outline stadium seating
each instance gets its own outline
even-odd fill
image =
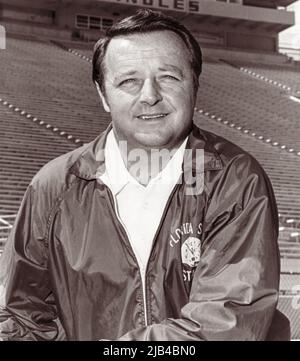
[[[36,41],[32,39],[20,39],[9,37],[7,43],[7,50],[1,52],[0,65],[0,76],[2,83],[0,91],[0,155],[0,249],[4,243],[12,225],[26,187],[39,168],[51,159],[89,141],[106,128],[110,117],[103,111],[91,79],[91,50],[55,44],[47,41]],[[203,128],[218,134],[239,145],[257,158],[267,172],[274,187],[280,215],[279,241],[282,267],[280,309],[292,319],[292,336],[300,339],[300,317],[292,306],[297,294],[290,293],[294,286],[300,283],[300,158],[297,154],[300,150],[299,123],[300,105],[288,99],[287,92],[259,79],[255,78],[233,66],[216,59],[205,59],[201,79],[195,122]],[[290,85],[297,92],[297,82],[295,75],[293,84],[291,79]]]
[[[15,216],[19,207],[25,191],[32,178],[39,169],[46,163],[55,157],[67,152],[75,148],[75,144],[68,142],[57,135],[35,124],[31,119],[14,112],[2,103],[0,105],[0,132],[1,136],[0,149],[0,230],[0,248],[2,248],[13,223]]]
[[[253,78],[242,72],[238,69],[215,59],[206,59],[203,68],[203,73],[201,77],[199,95],[198,107],[202,107],[205,111],[212,112],[218,116],[229,122],[255,132],[271,142],[277,142],[281,145],[284,145],[296,151],[300,151],[300,140],[297,134],[299,127],[299,104],[289,99],[288,97],[282,90],[262,81]]]
[[[246,62],[239,62],[235,61],[234,64],[243,71],[262,80],[270,83],[281,88],[293,93],[300,94],[300,67],[290,64],[279,64],[281,65],[273,64],[254,63]]]

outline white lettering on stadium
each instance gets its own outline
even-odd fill
[[[120,3],[144,7],[150,7],[156,9],[167,10],[165,9],[171,10],[185,12],[183,11],[195,12],[199,12],[199,2],[196,0],[191,0],[187,2],[183,0],[107,0],[107,1],[116,3]]]

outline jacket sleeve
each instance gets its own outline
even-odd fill
[[[46,213],[42,206],[41,196],[31,184],[27,189],[12,230],[8,239],[3,253],[0,259],[0,340],[51,340],[64,339],[65,335],[62,327],[57,316],[56,307],[51,290],[51,286],[47,266],[47,247],[44,240],[46,225]]]
[[[270,327],[278,299],[280,263],[277,239],[278,235],[278,220],[276,203],[270,182],[266,175],[255,160],[246,155],[240,156],[225,168],[214,188],[210,190],[210,197],[205,218],[201,259],[195,271],[188,303],[181,310],[181,317],[177,319],[168,318],[159,323],[133,330],[122,336],[119,340],[169,340],[180,341],[217,340],[264,340]]]

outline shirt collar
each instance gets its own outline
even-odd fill
[[[157,176],[150,181],[149,184],[154,183],[158,181],[162,183],[173,183],[175,178],[179,177],[182,171],[182,163],[184,158],[184,154],[186,146],[188,140],[188,136],[182,143],[170,160],[168,162],[161,172],[157,174]],[[176,182],[178,180],[176,179],[175,179]]]
[[[102,180],[104,176],[108,176],[110,186],[113,193],[115,195],[121,191],[128,183],[138,183],[130,174],[127,169],[125,165],[116,139],[113,130],[111,129],[107,137],[104,151],[105,161],[105,172],[100,177]]]
[[[215,137],[215,135],[206,131],[204,133],[198,126],[194,125],[190,134],[188,140],[186,148],[192,150],[192,152],[188,153],[188,157],[192,157],[191,163],[185,162],[188,164],[192,164],[192,168],[196,173],[198,172],[200,173],[204,171],[213,170],[221,170],[223,167],[222,161],[219,154],[214,146],[208,138],[206,134],[210,134]],[[203,164],[199,164],[196,160],[197,155],[196,152],[197,148],[199,150],[204,149],[204,155]]]
[[[93,180],[99,178],[105,171],[105,146],[108,135],[112,128],[112,124],[109,124],[108,128],[95,139],[82,147],[82,152],[75,162],[73,164],[69,170],[70,173],[80,178],[87,180]],[[221,159],[216,149],[210,142],[205,134],[201,129],[194,125],[186,144],[187,149],[204,149],[204,171],[211,170],[219,170],[223,168]],[[203,172],[202,168],[199,169],[195,158],[195,152],[192,152],[192,169],[197,172]]]
[[[157,183],[166,184],[173,183],[175,178],[175,182],[179,178],[182,168],[182,163],[185,149],[188,137],[184,140],[173,156],[168,162],[161,172],[160,172],[152,179],[150,181],[146,187],[142,185],[130,174],[125,165],[113,130],[108,133],[104,151],[105,161],[105,173],[99,177],[101,178],[104,182],[107,176],[113,194],[117,194],[129,183],[134,184],[139,187],[141,187],[145,190],[150,188],[153,184]]]

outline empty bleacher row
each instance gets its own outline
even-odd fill
[[[109,122],[109,118],[107,114],[102,111],[98,98],[94,104],[90,104],[63,98],[48,99],[41,96],[32,98],[27,96],[9,93],[2,93],[0,90],[0,96],[8,102],[15,105],[45,122],[46,124],[50,124],[71,135],[75,138],[80,139],[82,143],[87,143],[97,136],[100,132],[106,128]],[[91,83],[89,92],[93,93],[95,91]],[[63,82],[61,82],[59,86],[64,87]]]
[[[300,140],[297,132],[299,129],[299,104],[294,102],[283,92],[280,89],[258,80],[243,73],[238,69],[217,60],[210,59],[206,59],[203,68],[203,73],[200,79],[199,99],[198,104],[204,111],[213,112],[229,122],[240,126],[251,131],[255,131],[257,135],[261,135],[265,139],[270,139],[270,142],[276,142],[289,148],[296,152],[300,152]]]
[[[32,178],[39,169],[46,163],[52,159],[75,148],[75,144],[70,143],[49,131],[38,126],[29,119],[13,112],[9,109],[1,104],[0,107],[0,133],[1,135],[0,148],[0,248],[2,248],[12,225],[25,191]]]
[[[234,61],[233,65],[235,65],[243,71],[247,72],[248,69],[253,76],[260,75],[260,79],[264,81],[268,81],[272,84],[280,87],[293,94],[300,94],[300,69],[299,65],[289,64],[279,64],[281,65],[273,64],[269,64],[246,62]]]
[[[81,56],[85,57],[91,61],[92,59],[93,51],[88,49],[80,49],[68,48],[67,46],[68,51],[69,51],[76,55],[80,57]]]
[[[7,47],[5,51],[1,52],[1,65],[0,70],[1,88],[3,92],[23,96],[30,96],[32,99],[42,97],[50,99],[67,99],[71,101],[81,102],[85,104],[97,104],[98,100],[96,91],[91,91],[92,78],[91,65],[87,62],[83,62],[78,65],[78,60],[75,56],[48,42],[35,41],[31,39],[17,39],[9,37],[7,40]]]
[[[8,214],[15,213],[17,209],[10,201],[5,201],[6,197],[17,200],[16,206],[18,207],[26,186],[28,185],[33,175],[47,162],[55,157],[60,155],[75,148],[75,146],[48,131],[37,126],[21,116],[13,113],[4,107],[0,105],[0,130],[1,134],[0,151],[0,178],[1,184],[0,191],[1,197],[0,210],[1,214]],[[20,194],[20,197],[15,198],[15,194]]]

